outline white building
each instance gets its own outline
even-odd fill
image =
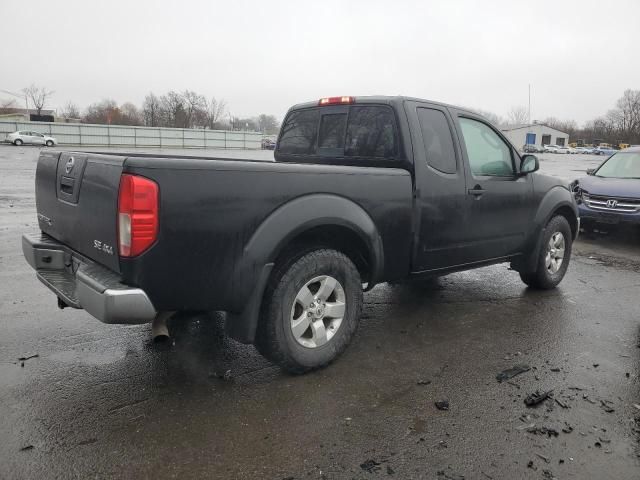
[[[521,149],[524,145],[529,144],[540,146],[552,144],[560,146],[568,146],[569,142],[569,134],[553,128],[541,123],[536,123],[528,125],[521,125],[505,127],[501,129],[503,133],[513,144],[516,148]]]

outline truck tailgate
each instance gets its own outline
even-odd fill
[[[36,204],[40,229],[45,233],[96,262],[101,264],[116,272],[120,271],[117,243],[117,207],[120,178],[126,157],[114,155],[104,155],[81,152],[61,152],[43,151],[39,159],[36,174]]]

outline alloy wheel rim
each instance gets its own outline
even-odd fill
[[[321,275],[310,280],[299,290],[293,302],[290,315],[290,325],[291,331],[297,343],[307,348],[317,348],[329,342],[335,335],[341,326],[346,310],[346,298],[344,290],[339,281],[328,275]]]
[[[552,274],[556,274],[560,269],[564,261],[565,249],[565,240],[564,235],[560,232],[555,232],[550,238],[547,247],[545,262],[547,270]]]

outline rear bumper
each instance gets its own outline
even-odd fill
[[[27,261],[36,271],[38,279],[54,292],[65,305],[84,310],[102,322],[112,324],[137,324],[151,322],[157,313],[149,298],[143,290],[120,283],[119,277],[112,271],[85,258],[48,236],[39,235],[23,235],[22,240],[23,253]]]

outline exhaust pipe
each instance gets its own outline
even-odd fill
[[[152,322],[152,339],[154,343],[163,343],[169,340],[170,337],[167,324],[168,319],[172,316],[174,312],[158,312]]]

